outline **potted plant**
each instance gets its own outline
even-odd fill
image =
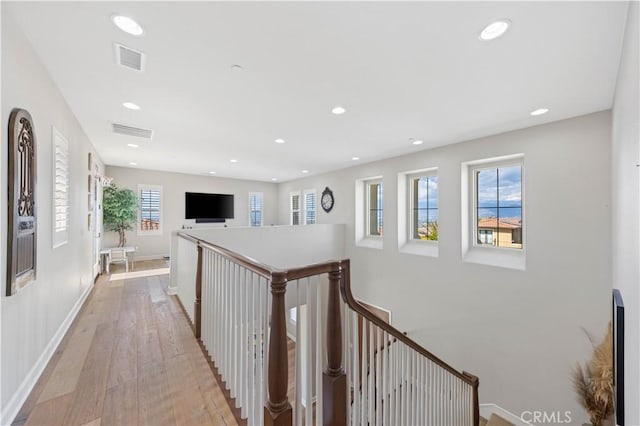
[[[587,410],[592,426],[602,426],[607,422],[613,413],[614,408],[613,393],[613,349],[612,326],[609,322],[608,332],[601,343],[597,345],[592,342],[594,347],[591,361],[582,366],[578,363],[573,372],[573,382],[580,404]]]
[[[124,247],[126,242],[125,230],[132,230],[137,220],[137,210],[139,205],[138,198],[133,190],[123,188],[121,189],[114,185],[104,187],[103,200],[103,221],[105,229],[109,231],[117,231],[119,234],[119,247]]]

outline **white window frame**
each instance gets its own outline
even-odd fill
[[[437,169],[433,170],[417,173],[407,175],[407,182],[409,193],[409,200],[408,198],[409,206],[408,216],[407,238],[412,241],[423,243],[437,244],[439,240],[423,240],[415,237],[414,232],[414,228],[416,227],[416,223],[414,223],[414,216],[413,212],[415,208],[414,201],[416,197],[414,190],[414,180],[422,178],[438,177],[437,173]],[[438,201],[438,211],[439,209],[439,199]],[[439,188],[439,179],[438,181],[438,190]]]
[[[382,239],[384,234],[384,204],[381,210],[382,210],[383,228],[383,234],[371,234],[371,225],[370,221],[371,217],[370,213],[371,209],[371,194],[370,187],[373,185],[381,185],[382,187],[383,201],[384,199],[384,187],[382,179],[373,179],[365,182],[366,203],[366,237],[371,238]]]
[[[303,217],[303,221],[304,225],[315,224],[317,223],[318,216],[317,211],[318,200],[316,190],[314,189],[308,189],[303,191],[302,203]],[[307,222],[307,212],[308,214],[307,205],[307,196],[313,194],[314,196],[314,220],[311,224]]]
[[[71,204],[70,195],[70,166],[69,143],[62,133],[52,126],[52,158],[53,162],[52,167],[52,246],[54,249],[68,243],[70,220],[70,208]],[[57,207],[66,207],[66,213],[63,226],[59,226]],[[58,200],[63,200],[66,196],[66,205],[61,201],[64,205],[58,205]],[[59,191],[58,184],[64,188]]]
[[[289,195],[289,215],[290,225],[298,226],[302,224],[302,207],[301,209],[302,202],[301,191],[291,191]],[[298,197],[298,209],[294,211],[293,204],[293,199],[294,195]],[[294,217],[294,212],[298,212],[298,224],[294,224],[293,215]]]
[[[462,164],[462,182],[463,186],[462,209],[462,255],[463,261],[513,269],[526,270],[526,234],[528,227],[526,223],[526,194],[525,163],[523,154],[514,154],[509,156],[496,157],[473,161]],[[490,245],[477,244],[477,191],[476,172],[487,169],[505,167],[515,165],[521,166],[521,211],[523,228],[522,233],[522,248],[499,247]]]
[[[407,171],[399,173],[397,181],[398,187],[398,249],[402,253],[432,257],[438,257],[439,253],[439,240],[423,240],[414,238],[413,229],[413,214],[414,200],[413,180],[422,177],[438,176],[438,208],[440,213],[440,180],[437,167],[429,167],[429,168]]]
[[[262,227],[264,223],[264,197],[262,192],[249,192],[248,198],[249,222],[249,227]],[[252,218],[252,212],[253,214],[252,205],[252,197],[258,197],[260,200],[260,221],[259,225],[253,225]]]
[[[383,249],[384,231],[382,235],[369,235],[369,186],[373,183],[382,183],[384,188],[383,176],[375,176],[371,177],[363,178],[355,180],[355,246],[378,249]],[[385,209],[383,205],[383,222]]]
[[[137,216],[137,235],[141,236],[160,235],[163,233],[163,223],[164,215],[163,208],[164,206],[163,189],[162,185],[148,184],[138,184],[138,189],[137,193],[139,206]],[[160,215],[159,226],[157,230],[141,230],[141,215],[142,209],[140,205],[141,201],[141,192],[144,190],[159,191],[160,195],[160,204],[159,211]]]

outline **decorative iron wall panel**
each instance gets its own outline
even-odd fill
[[[7,268],[7,282],[6,295],[10,296],[16,294],[18,290],[36,277],[37,230],[36,211],[36,140],[32,117],[26,110],[20,109],[14,109],[10,115],[9,126],[9,144],[8,175],[9,183]]]

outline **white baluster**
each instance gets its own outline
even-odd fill
[[[368,419],[367,415],[368,405],[367,399],[368,393],[367,355],[368,351],[367,338],[367,320],[363,317],[361,317],[361,324],[360,337],[361,341],[360,360],[361,394],[361,425],[364,426],[368,425]]]
[[[352,362],[351,367],[351,372],[353,387],[353,393],[352,424],[357,426],[360,422],[360,405],[361,383],[359,375],[359,354],[358,349],[359,345],[358,322],[359,315],[355,312],[350,312],[351,318],[351,344],[352,346],[350,358]]]
[[[300,316],[301,308],[301,288],[302,283],[299,280],[295,282],[296,300],[296,332],[295,343],[296,347],[295,354],[295,396],[296,394],[294,411],[295,415],[295,425],[302,425],[302,357],[301,324],[301,314]],[[289,283],[287,287],[291,287],[293,283]]]
[[[306,295],[306,313],[305,317],[306,333],[306,346],[303,348],[305,356],[306,373],[305,378],[305,425],[312,425],[313,403],[313,382],[315,375],[315,371],[313,367],[313,344],[315,337],[313,330],[314,323],[316,319],[314,315],[314,306],[312,298],[316,295],[315,288],[310,285],[309,277],[300,281],[304,283],[303,287]]]
[[[353,425],[353,413],[352,415],[353,401],[352,393],[353,385],[352,373],[351,352],[351,337],[352,332],[351,327],[351,315],[347,305],[345,305],[344,314],[344,332],[345,342],[344,346],[345,352],[344,358],[344,363],[346,375],[347,389],[346,393],[347,397],[347,425]]]
[[[323,307],[326,305],[322,303],[322,288],[319,283],[319,279],[317,275],[313,278],[316,295],[315,311],[316,313],[316,340],[315,344],[316,352],[316,365],[315,370],[316,388],[315,395],[316,399],[315,410],[315,420],[318,425],[323,424],[323,394],[322,389],[323,377],[323,373],[326,353],[324,341],[325,335],[324,330],[325,330],[322,318]]]

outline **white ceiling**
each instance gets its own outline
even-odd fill
[[[612,105],[627,7],[625,2],[303,2],[192,2],[88,2],[2,3],[3,13],[9,12],[21,26],[104,161],[109,165],[128,166],[132,160],[140,168],[203,174],[270,181],[275,176],[280,182],[300,177],[302,168],[314,174],[351,166],[356,155],[364,162],[607,109]],[[146,72],[138,73],[115,65],[114,41],[147,53]],[[477,38],[484,26],[498,18],[510,18],[512,26],[503,37],[488,43]],[[115,13],[131,16],[143,26],[145,34],[138,38],[119,31],[109,19]],[[111,121],[155,130],[151,141],[110,133]],[[141,111],[130,111],[120,105],[127,100],[141,105]],[[542,106],[551,109],[547,115],[531,117],[529,112]],[[343,105],[348,111],[339,117],[330,113],[333,106]],[[425,145],[411,146],[409,138],[424,139]],[[232,71],[232,64],[242,64],[244,71]],[[276,138],[286,139],[285,145],[273,143]],[[127,147],[128,142],[141,145],[136,149]]]

